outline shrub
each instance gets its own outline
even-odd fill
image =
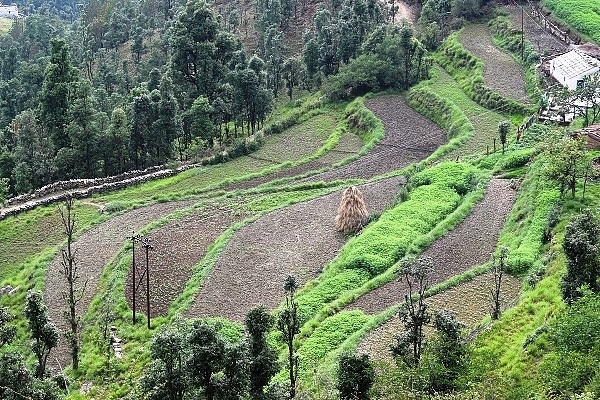
[[[518,150],[512,152],[503,158],[497,165],[496,169],[505,171],[508,170],[522,167],[528,164],[532,159],[536,152],[536,150],[531,148],[524,149]]]
[[[369,356],[364,354],[360,356],[352,354],[341,354],[338,364],[338,388],[341,399],[364,400],[370,399],[368,393],[374,381],[375,377],[374,369],[369,360]]]

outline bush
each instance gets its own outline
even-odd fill
[[[343,354],[340,358],[338,364],[338,388],[341,399],[364,400],[369,400],[369,391],[374,381],[375,377],[374,369],[369,360],[369,356],[364,354],[360,356],[352,354]]]
[[[439,96],[427,88],[419,88],[411,91],[407,97],[410,105],[420,113],[434,121],[444,129],[449,140],[461,136],[471,136],[474,132],[474,128],[468,119],[460,109],[453,103]]]
[[[530,148],[523,149],[514,151],[504,157],[498,164],[496,168],[503,171],[523,167],[529,163],[532,159],[537,150]]]
[[[550,342],[554,345],[555,352],[542,363],[541,369],[544,379],[553,390],[572,395],[584,391],[589,383],[594,381],[598,382],[599,374],[597,366],[597,361],[600,356],[600,296],[587,292],[582,298],[577,301],[568,309],[549,324],[548,329]]]

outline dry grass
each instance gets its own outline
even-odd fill
[[[356,186],[352,186],[343,191],[342,198],[335,221],[336,227],[337,230],[344,233],[354,233],[360,231],[368,219],[368,212],[361,192]]]

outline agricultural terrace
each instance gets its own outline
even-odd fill
[[[486,384],[485,377],[502,371],[515,399],[540,390],[544,382],[531,372],[537,360],[523,351],[524,339],[535,350],[535,337],[529,336],[562,306],[557,283],[561,267],[554,258],[541,261],[549,246],[558,251],[550,229],[566,224],[564,217],[549,228],[549,218],[560,198],[558,191],[543,178],[543,160],[534,157],[549,128],[533,127],[518,144],[513,130],[530,112],[519,67],[510,56],[499,57],[487,27],[473,26],[450,37],[435,55],[430,78],[402,94],[371,95],[346,103],[322,104],[316,100],[285,111],[265,127],[268,134],[251,139],[259,150],[221,163],[194,168],[177,175],[76,201],[73,212],[77,222],[74,246],[81,276],[87,277],[86,289],[77,311],[84,316],[83,347],[78,381],[87,383],[73,398],[124,398],[151,362],[150,345],[154,332],[185,317],[209,317],[231,341],[242,337],[241,323],[249,310],[261,304],[275,314],[284,306],[283,282],[287,275],[294,275],[300,286],[294,297],[301,326],[294,342],[300,359],[299,390],[319,397],[335,386],[332,376],[339,355],[347,351],[367,352],[373,359],[387,360],[391,334],[398,331],[396,312],[408,292],[405,284],[398,281],[398,268],[405,257],[430,256],[434,266],[425,296],[433,309],[451,308],[470,331],[482,332],[473,336],[475,377],[469,392],[476,395]],[[67,285],[61,273],[61,248],[64,244],[57,207],[46,205],[0,221],[0,286],[16,288],[14,294],[0,297],[0,304],[21,316],[27,288],[42,289],[51,320],[66,329],[62,295]],[[344,189],[355,185],[362,194],[370,216],[361,231],[348,235],[336,231],[334,220]],[[489,309],[490,259],[500,244],[509,248],[507,274],[502,287],[502,317],[493,324],[485,316]],[[131,233],[140,233],[150,241],[150,331],[145,327],[145,282],[140,280],[136,306],[138,321],[132,324],[133,257],[138,273],[147,254],[140,245],[132,246]],[[111,358],[101,333],[111,324],[123,345],[122,358]],[[66,341],[63,337],[48,358],[53,368],[63,368],[70,360]],[[505,155],[496,141],[500,121],[512,122]],[[588,184],[588,203],[600,197],[598,185]],[[528,386],[511,373],[516,368],[533,381]],[[274,382],[285,383],[287,370],[282,367]],[[494,71],[515,71],[504,75],[493,86]],[[469,39],[472,32],[487,37],[478,44]],[[26,341],[25,326],[19,326],[18,340]],[[527,277],[528,287],[521,288],[519,277]],[[280,343],[276,333],[270,341]]]

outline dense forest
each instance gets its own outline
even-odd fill
[[[116,1],[17,3],[23,15],[0,40],[0,125],[2,129],[0,161],[0,176],[7,196],[25,193],[57,180],[101,177],[172,162],[199,161],[206,153],[225,146],[243,146],[243,138],[256,132],[273,109],[274,102],[284,91],[291,100],[296,90],[316,90],[323,84],[329,96],[339,98],[387,88],[406,88],[426,75],[428,66],[427,47],[434,48],[448,29],[455,17],[475,16],[480,10],[474,1],[470,9],[465,2],[428,1],[417,32],[407,25],[392,24],[397,6],[372,0],[349,0],[318,3],[303,1],[259,1],[252,5],[235,1],[220,4],[192,1],[183,4],[172,1]],[[302,35],[288,32],[306,30]]]

